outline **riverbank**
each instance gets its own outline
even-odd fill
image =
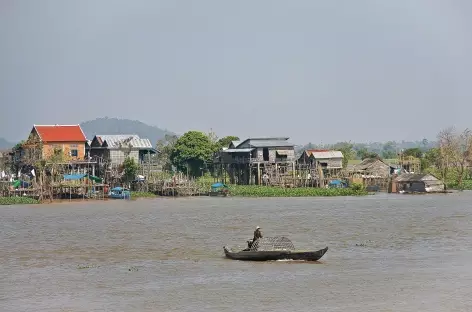
[[[472,180],[464,180],[462,184],[462,186],[459,186],[456,181],[446,181],[446,183],[445,183],[448,190],[472,190]]]
[[[314,188],[310,187],[298,188],[288,188],[268,186],[248,185],[230,185],[229,188],[230,192],[230,196],[237,197],[245,197],[249,198],[258,197],[323,197],[346,196],[364,196],[369,194],[362,188]],[[45,200],[41,201],[28,197],[0,197],[0,205],[18,205],[41,204],[49,204],[67,202],[96,202],[106,200],[121,200],[119,199],[91,199],[85,198],[67,199],[54,199],[53,201]],[[144,199],[152,199],[160,196],[150,192],[131,192],[131,200]]]
[[[253,185],[249,186],[237,185],[230,185],[229,188],[230,192],[230,196],[241,197],[322,197],[345,196],[363,196],[368,195],[368,192],[361,188],[314,188],[310,187],[296,188],[287,188],[268,186],[259,186]]]
[[[52,204],[57,203],[76,202],[74,203],[83,202],[97,202],[107,200],[105,201],[112,200],[117,200],[115,199],[107,199],[109,198],[101,199],[89,198],[57,199],[52,200],[54,201],[46,200],[40,201],[36,199],[24,196],[14,196],[12,197],[0,197],[0,205],[20,205],[43,204]],[[131,192],[131,200],[156,198],[159,197],[155,194],[150,192]]]
[[[23,205],[36,204],[40,204],[41,202],[35,199],[28,197],[20,197],[16,196],[18,197],[0,197],[0,205]]]

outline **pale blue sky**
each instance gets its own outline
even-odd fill
[[[193,129],[208,131],[212,127],[219,135],[258,136],[290,136],[295,143],[325,143],[343,140],[366,141],[434,138],[439,129],[448,126],[471,127],[472,104],[472,1],[463,0],[327,1],[304,0],[294,1],[224,1],[92,0],[88,1],[0,0],[0,98],[1,108],[0,136],[13,141],[23,138],[34,124],[74,123],[105,116],[135,119],[180,133]]]

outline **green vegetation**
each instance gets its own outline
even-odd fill
[[[365,190],[364,186],[361,184],[353,183],[350,188],[315,188],[311,187],[287,188],[270,186],[248,185],[242,185],[226,184],[229,186],[230,196],[247,197],[310,197],[333,196],[360,196],[369,194]],[[200,189],[206,191],[210,190],[211,186],[215,182],[214,178],[209,175],[205,175],[197,179],[196,182]]]
[[[233,141],[238,141],[240,140],[239,137],[233,136],[227,136],[218,140],[217,142],[219,146],[219,148],[228,147],[231,143]]]
[[[135,177],[138,171],[139,167],[138,165],[133,158],[128,157],[124,160],[123,165],[123,176],[126,182],[132,181]]]
[[[177,141],[178,137],[175,135],[165,135],[165,137],[157,142],[156,147],[156,148],[159,152],[157,156],[157,160],[161,165],[163,170],[170,172],[172,171],[172,167],[173,165],[171,161],[171,155],[174,149],[175,144]]]
[[[170,156],[170,159],[173,165],[177,167],[177,169],[183,172],[188,172],[190,176],[196,177],[197,176],[201,176],[205,168],[205,164],[211,161],[214,154],[218,148],[218,144],[212,141],[209,135],[199,131],[188,131],[176,141]]]
[[[472,190],[472,172],[467,172],[462,179],[460,184],[459,181],[458,183],[460,174],[456,168],[450,168],[447,172],[446,176],[443,179],[447,189],[452,190]],[[442,175],[439,168],[431,167],[427,167],[423,172],[431,174],[441,179]]]
[[[149,192],[144,192],[132,191],[131,194],[131,199],[138,198],[155,198],[157,195],[153,193]]]
[[[463,180],[461,185],[454,181],[446,181],[446,183],[447,189],[452,190],[472,190],[472,179],[468,179],[470,180]]]
[[[21,205],[34,204],[38,204],[41,202],[37,200],[29,197],[0,197],[0,205]]]
[[[354,191],[363,192],[365,191],[365,186],[363,184],[359,183],[351,183],[353,184],[349,187]]]
[[[335,150],[341,151],[344,157],[343,158],[343,168],[346,168],[350,159],[354,158],[355,154],[354,150],[353,149],[354,145],[352,143],[348,142],[341,142],[334,144],[331,148]]]
[[[309,187],[305,188],[287,188],[267,186],[258,186],[252,185],[248,186],[236,185],[230,185],[229,188],[231,196],[252,197],[312,197],[335,196],[360,196],[369,194],[362,188],[358,189],[350,188],[313,188]]]

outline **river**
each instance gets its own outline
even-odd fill
[[[0,311],[9,311],[261,311],[472,311],[472,192],[454,194],[413,196],[381,194],[359,198],[280,198],[258,199],[226,198],[166,198],[132,201],[80,202],[33,206],[0,206],[1,230],[0,239]],[[328,245],[329,250],[319,263],[282,261],[260,263],[225,260],[222,246],[227,245],[244,245],[258,224],[265,236],[286,235],[301,249],[320,249]]]

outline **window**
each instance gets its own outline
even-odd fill
[[[71,157],[77,157],[78,155],[78,150],[76,149],[71,149],[70,151]]]

